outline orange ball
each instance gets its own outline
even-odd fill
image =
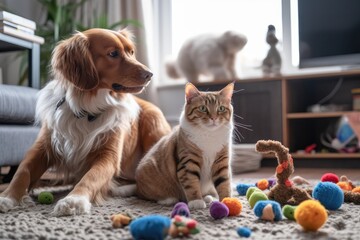
[[[347,182],[338,182],[337,185],[344,191],[352,191],[352,187],[351,184],[350,184]]]
[[[360,186],[358,187],[356,187],[352,189],[352,192],[356,193],[360,193]]]
[[[317,231],[326,221],[328,217],[327,212],[325,208],[319,201],[315,200],[306,200],[302,202],[301,202],[295,210],[294,216],[297,223],[301,225],[306,231]]]
[[[259,189],[264,190],[265,190],[269,187],[269,183],[267,179],[262,179],[258,181],[256,185]]]
[[[223,203],[229,208],[229,216],[236,216],[240,215],[240,214],[242,210],[242,205],[239,199],[237,198],[231,197],[227,197],[223,199],[222,202]]]

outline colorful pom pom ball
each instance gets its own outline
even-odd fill
[[[159,215],[148,215],[150,216],[146,216],[138,218],[131,222],[130,227],[130,232],[135,240],[161,240],[165,239],[168,233],[168,229],[170,228],[171,223],[171,219],[168,217],[163,216]]]
[[[335,183],[339,182],[339,178],[336,174],[332,173],[325,173],[321,178],[321,182],[330,182]]]
[[[295,212],[295,208],[296,210],[297,206],[285,205],[284,205],[282,209],[282,212],[285,217],[290,220],[295,220],[294,214]]]
[[[264,190],[268,189],[269,185],[269,183],[267,179],[263,179],[259,180],[256,184],[256,188],[257,187],[262,190]]]
[[[239,227],[237,230],[238,235],[241,237],[246,237],[246,238],[250,237],[252,232],[251,229],[250,229],[246,227]]]
[[[253,192],[257,191],[262,192],[260,189],[254,186],[255,187],[249,187],[246,193],[246,197],[248,201]]]
[[[323,205],[319,202],[315,200],[304,200],[295,210],[295,219],[298,224],[302,226],[304,230],[309,231],[316,231],[322,226],[323,226],[326,221],[328,216],[326,210]]]
[[[242,205],[239,199],[238,198],[230,197],[226,197],[228,198],[224,198],[221,202],[223,203],[228,207],[229,211],[229,216],[236,216],[240,215],[240,214],[242,210]]]
[[[352,192],[356,193],[360,193],[360,187],[356,187],[352,189]]]
[[[215,202],[212,202],[209,209],[210,213],[211,216],[215,219],[221,219],[227,217],[229,214],[229,208],[224,203],[217,201],[213,201]]]
[[[256,186],[253,184],[243,184],[241,183],[237,185],[236,188],[237,191],[240,196],[245,196],[248,189],[248,188]]]
[[[171,218],[172,218],[176,215],[184,216],[186,217],[190,217],[190,211],[187,204],[183,202],[179,202],[175,204],[171,213]]]
[[[271,200],[261,200],[256,203],[254,207],[254,212],[256,216],[263,220],[276,221],[282,220],[282,213],[280,204],[278,202]]]
[[[335,183],[344,191],[352,191],[353,188],[352,187],[350,183],[348,182],[337,182],[339,183]]]
[[[340,187],[334,183],[330,182],[320,182],[314,187],[312,195],[314,199],[318,200],[326,209],[331,210],[335,210],[339,209],[344,202],[344,194]]]
[[[43,191],[45,192],[41,192],[38,196],[38,202],[42,204],[52,204],[54,200],[54,197],[52,193],[50,192]]]
[[[249,203],[251,208],[252,209],[258,201],[263,200],[268,200],[268,198],[266,194],[264,192],[260,191],[254,191],[251,195],[249,199]]]

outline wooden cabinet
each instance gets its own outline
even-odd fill
[[[234,113],[242,118],[234,117],[237,122],[251,125],[252,132],[238,127],[238,131],[243,135],[244,139],[236,139],[236,142],[245,143],[256,143],[257,140],[264,139],[269,139],[278,140],[288,147],[295,158],[312,159],[360,159],[360,153],[354,153],[350,154],[346,153],[330,152],[326,151],[321,142],[321,136],[325,134],[329,127],[336,125],[337,121],[346,113],[352,112],[352,98],[351,89],[360,88],[360,70],[353,70],[349,71],[344,71],[310,74],[304,74],[292,75],[268,78],[259,78],[236,80],[235,91],[233,97]],[[225,83],[204,83],[197,86],[202,90],[219,90],[227,84]],[[334,110],[328,109],[324,112],[311,112],[308,108],[320,103],[324,106],[331,106],[336,108]],[[313,144],[316,144],[316,152],[311,154],[301,153],[298,152]]]

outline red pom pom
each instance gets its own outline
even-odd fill
[[[332,173],[328,173],[324,174],[321,178],[321,182],[330,182],[335,183],[335,184],[339,182],[339,178],[336,174]]]

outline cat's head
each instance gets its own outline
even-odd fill
[[[197,127],[204,128],[211,130],[215,130],[222,126],[227,126],[231,125],[232,121],[233,109],[231,102],[232,95],[234,87],[234,83],[229,84],[221,90],[216,92],[207,92],[199,91],[192,83],[187,83],[185,89],[185,99],[186,101],[184,109],[184,118],[192,125]]]

